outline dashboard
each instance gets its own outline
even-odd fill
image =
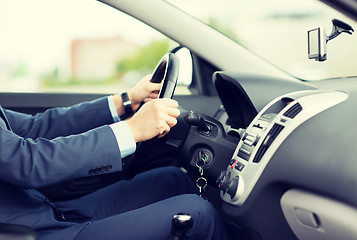
[[[227,144],[227,137],[221,134],[221,138],[207,143],[216,161],[221,163],[218,168],[204,170],[209,175],[219,176],[215,184],[219,188],[222,210],[240,235],[252,239],[334,239],[338,238],[349,239],[357,239],[357,232],[352,224],[357,216],[357,192],[355,188],[357,181],[356,147],[357,143],[353,128],[357,113],[354,109],[357,104],[357,89],[353,78],[329,80],[311,84],[298,81],[294,81],[229,72],[216,72],[213,78],[226,114],[218,114],[225,132],[235,129],[241,136],[239,140],[233,144]],[[223,149],[215,146],[220,141],[227,148]],[[216,124],[206,116],[207,121]],[[226,157],[222,157],[223,151]],[[218,166],[217,162],[212,166]]]

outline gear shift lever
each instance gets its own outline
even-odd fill
[[[171,235],[170,240],[184,240],[187,232],[193,225],[193,221],[192,217],[188,214],[183,213],[179,213],[173,216],[172,223]]]

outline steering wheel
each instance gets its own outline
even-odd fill
[[[161,59],[158,63],[152,75],[152,77],[151,82],[158,83],[162,82],[162,84],[159,95],[159,98],[172,98],[172,97],[174,93],[178,77],[179,69],[179,60],[177,56],[175,54],[171,53],[166,53]]]
[[[175,54],[171,53],[167,53],[161,58],[153,72],[151,82],[158,83],[162,82],[161,88],[159,94],[159,98],[172,98],[176,87],[179,71],[179,59]],[[134,177],[139,171],[141,166],[143,166],[148,155],[151,149],[152,139],[144,142],[139,143],[135,152],[132,156],[126,159],[122,175],[123,179],[130,179]]]

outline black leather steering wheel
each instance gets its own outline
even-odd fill
[[[179,71],[179,59],[175,54],[171,53],[166,53],[161,59],[158,63],[152,75],[151,83],[152,82],[158,83],[163,82],[159,93],[159,98],[172,98],[176,87]],[[148,140],[149,141],[142,142],[138,144],[136,151],[132,156],[127,158],[123,170],[123,179],[130,179],[134,177],[139,171],[141,166],[143,166],[151,149],[152,141]]]
[[[177,56],[175,54],[171,53],[166,53],[161,59],[158,63],[153,73],[152,77],[151,82],[158,83],[162,82],[162,84],[159,95],[159,98],[172,98],[174,93],[177,82],[179,70],[179,60]]]

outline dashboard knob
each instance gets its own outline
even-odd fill
[[[227,191],[228,185],[230,181],[230,179],[231,173],[229,172],[225,172],[224,176],[223,174],[222,180],[219,183],[219,189],[225,192]]]
[[[227,191],[226,191],[231,197],[232,200],[235,196],[237,192],[239,181],[239,177],[237,176],[230,180],[230,181],[227,187]]]
[[[221,184],[226,172],[227,171],[222,171],[221,170],[220,175],[217,179],[216,182],[219,187],[220,185]]]

